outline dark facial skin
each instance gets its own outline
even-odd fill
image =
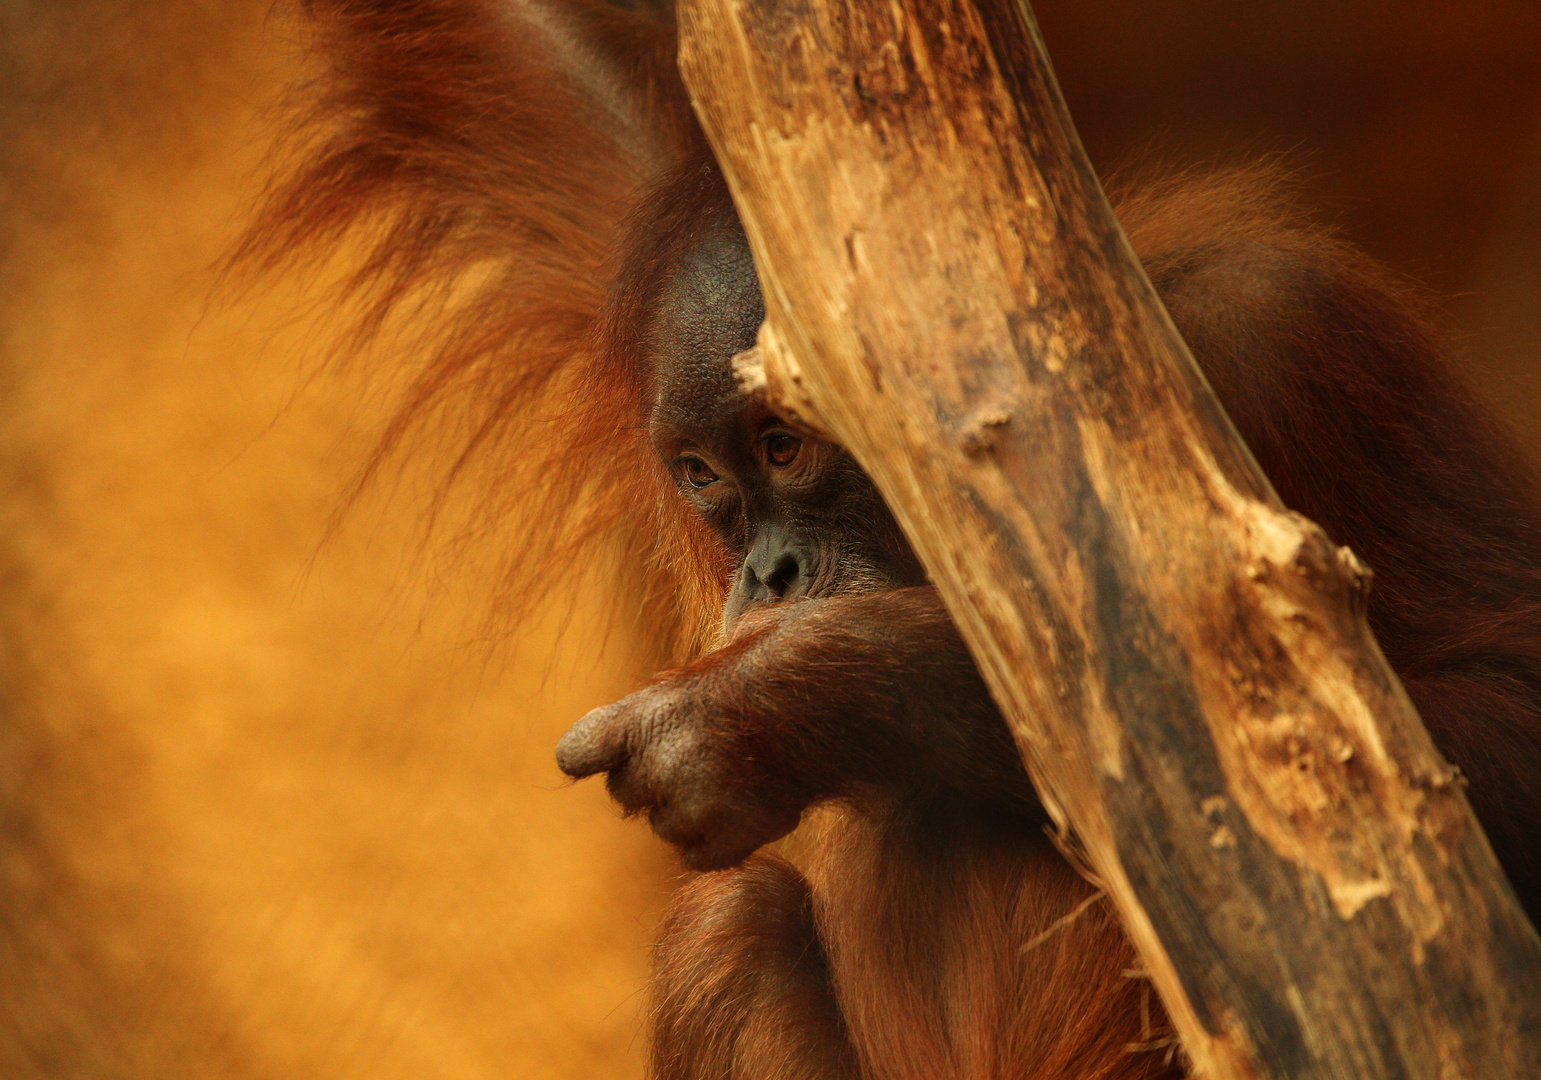
[[[657,386],[648,426],[652,444],[687,499],[714,528],[739,564],[723,618],[730,633],[744,612],[755,605],[924,584],[924,572],[868,477],[842,448],[809,435],[770,412],[759,398],[743,393],[731,369],[732,356],[752,346],[764,313],[759,286],[746,240],[736,218],[725,212],[714,217],[670,284],[650,336]]]

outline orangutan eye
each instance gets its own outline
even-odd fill
[[[702,458],[686,455],[676,460],[675,467],[678,472],[692,488],[701,489],[717,482],[720,478]]]
[[[791,464],[797,458],[801,445],[801,440],[788,434],[782,433],[776,433],[769,436],[766,440],[766,450],[768,459],[773,466],[784,467]]]

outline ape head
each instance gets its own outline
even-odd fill
[[[724,630],[729,635],[746,609],[767,603],[898,588],[925,583],[925,572],[872,483],[847,452],[771,412],[761,394],[745,392],[735,374],[732,358],[753,346],[765,311],[747,239],[715,167],[701,163],[690,170],[696,182],[672,183],[665,188],[693,197],[693,206],[676,197],[633,227],[641,257],[634,258],[621,278],[608,327],[647,309],[637,333],[622,331],[617,335],[641,369],[651,373],[651,395],[643,401],[649,443],[685,500],[729,552],[734,566],[724,612]],[[663,258],[647,239],[665,235],[675,248]]]

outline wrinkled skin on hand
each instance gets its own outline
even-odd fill
[[[644,813],[659,837],[676,846],[687,866],[702,871],[736,864],[760,847],[794,830],[811,796],[752,765],[777,749],[768,745],[744,761],[745,738],[724,737],[730,729],[748,730],[743,708],[745,653],[752,651],[763,631],[742,633],[737,642],[703,662],[662,676],[658,681],[618,701],[591,711],[566,733],[557,746],[558,767],[575,779],[605,772],[607,790],[629,815]],[[771,622],[787,622],[784,612]]]

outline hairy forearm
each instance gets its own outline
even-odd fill
[[[1012,740],[936,590],[920,587],[773,605],[746,615],[729,645],[671,673],[625,699],[590,713],[567,734],[558,748],[559,765],[575,778],[607,771],[610,790],[628,811],[647,811],[656,829],[701,866],[729,863],[791,829],[806,806],[873,787],[892,790],[950,787],[974,798],[1031,809],[1035,801]]]

